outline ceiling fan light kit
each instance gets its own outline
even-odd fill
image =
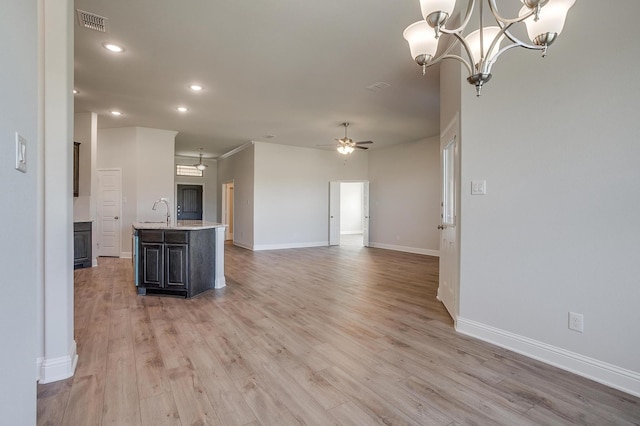
[[[576,0],[519,0],[524,4],[516,18],[504,18],[499,13],[496,4],[496,0],[468,0],[467,11],[460,27],[452,29],[446,26],[456,6],[456,0],[420,0],[422,14],[424,19],[408,26],[402,34],[409,44],[412,59],[422,67],[423,76],[427,68],[436,64],[445,59],[454,59],[459,61],[466,67],[469,74],[467,81],[476,86],[476,95],[480,96],[483,85],[492,78],[491,68],[500,55],[508,50],[517,47],[541,51],[544,58],[548,48],[557,38],[563,29],[568,11],[574,5]],[[462,35],[468,25],[476,4],[478,3],[479,28],[466,37]],[[511,27],[518,23],[524,23],[531,43],[519,39],[511,31]],[[448,34],[454,37],[453,42],[443,50],[441,55],[435,56],[441,34]],[[498,26],[485,26],[483,14],[485,1]],[[449,53],[458,43],[463,47],[466,58]],[[501,48],[501,44],[506,38],[510,43]]]
[[[348,138],[347,133],[347,128],[350,123],[346,122],[341,124],[345,128],[345,133],[344,138],[336,139],[338,143],[337,150],[340,154],[347,155],[353,152],[356,148],[365,150],[369,148],[360,145],[368,144],[372,144],[372,141],[365,141],[355,142],[350,138]]]

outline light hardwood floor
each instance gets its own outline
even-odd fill
[[[154,296],[136,296],[130,259],[99,258],[99,267],[75,271],[75,334],[80,358],[74,378],[38,387],[38,425],[65,425],[359,425],[566,424],[615,425],[640,424],[640,399],[488,344],[455,333],[450,319],[436,298],[438,258],[352,246],[257,252],[226,246],[226,289],[210,291],[191,300]]]

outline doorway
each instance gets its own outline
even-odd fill
[[[234,181],[230,181],[222,184],[221,215],[221,222],[227,225],[225,232],[225,241],[233,240],[234,224]]]
[[[121,205],[121,194],[122,190],[121,185],[121,169],[101,169],[97,171],[98,173],[98,187],[97,214],[97,256],[101,256],[120,257],[121,247],[121,236],[122,230],[120,218],[122,216]]]
[[[193,185],[177,184],[177,210],[176,214],[177,220],[202,220],[203,216],[203,185]]]
[[[330,182],[329,245],[340,245],[361,247],[369,245],[369,183],[366,181],[351,181],[347,182]]]

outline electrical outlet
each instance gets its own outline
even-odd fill
[[[571,312],[569,312],[569,321],[568,328],[575,331],[583,333],[584,329],[584,317],[582,314]]]

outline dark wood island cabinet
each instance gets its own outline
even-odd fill
[[[92,221],[85,221],[83,222],[74,222],[74,242],[73,246],[74,254],[74,269],[92,267]]]
[[[157,227],[150,229],[145,229],[143,224],[134,224],[134,258],[135,276],[138,294],[157,293],[183,296],[189,298],[210,289],[224,287],[223,266],[216,264],[223,255],[218,251],[223,250],[223,246],[219,247],[217,243],[219,226],[201,227],[180,225],[173,227]]]

